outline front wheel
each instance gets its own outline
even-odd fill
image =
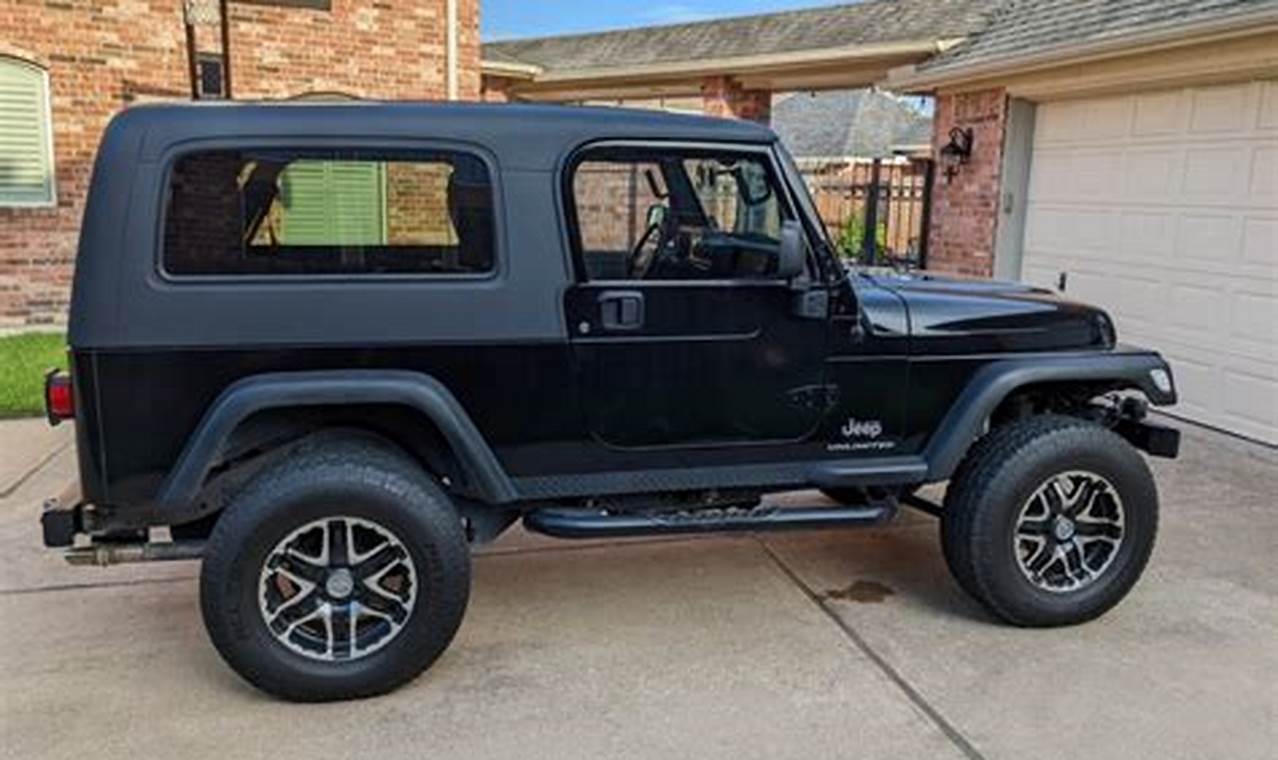
[[[1054,626],[1079,623],[1095,618],[1119,602],[1139,578],[1152,552],[1157,526],[1158,498],[1152,475],[1140,454],[1116,433],[1089,422],[1067,417],[1047,416],[1018,421],[996,429],[975,445],[949,485],[941,524],[942,542],[947,563],[960,585],[993,613],[1015,625]]]
[[[445,650],[459,626],[469,594],[469,555],[460,520],[444,492],[408,457],[376,439],[349,437],[305,443],[286,459],[256,476],[219,519],[208,543],[201,578],[201,604],[206,627],[217,650],[236,672],[262,690],[295,701],[322,701],[364,697],[386,692],[418,675]]]

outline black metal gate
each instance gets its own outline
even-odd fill
[[[866,265],[912,269],[926,267],[928,230],[933,184],[933,162],[925,159],[897,160],[874,159],[837,161],[803,161],[801,166],[822,219],[843,256]]]

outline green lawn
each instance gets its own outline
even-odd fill
[[[48,333],[29,333],[0,338],[0,418],[38,416],[44,414],[43,393],[43,379],[46,371],[54,367],[65,368],[65,338],[62,334]]]

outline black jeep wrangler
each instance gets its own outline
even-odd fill
[[[580,537],[837,527],[884,522],[902,502],[939,515],[944,556],[961,586],[1003,620],[1032,627],[1078,623],[1102,614],[1130,590],[1150,556],[1157,522],[1156,486],[1139,451],[1175,457],[1179,433],[1144,421],[1145,404],[1174,404],[1172,373],[1156,352],[1120,346],[1105,313],[1022,285],[849,273],[835,255],[794,164],[771,130],[745,123],[608,109],[434,104],[148,105],[127,110],[110,124],[97,157],[78,255],[70,322],[70,371],[46,379],[50,420],[75,418],[80,488],[45,505],[44,540],[79,564],[202,558],[201,610],[214,645],[235,670],[261,689],[294,700],[324,700],[384,693],[423,671],[449,646],[468,602],[471,547],[491,540],[515,521],[550,536]],[[761,506],[765,493],[818,488],[807,508]],[[949,480],[943,506],[917,496],[916,487]]]

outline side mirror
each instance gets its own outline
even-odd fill
[[[793,280],[800,277],[806,273],[806,248],[803,231],[799,222],[791,220],[782,222],[776,274],[780,279]]]

